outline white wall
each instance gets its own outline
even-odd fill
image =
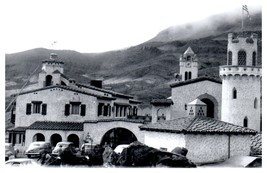
[[[145,139],[144,137],[144,142],[145,144],[154,148],[160,149],[161,147],[163,148],[167,148],[167,151],[171,151],[176,147],[185,147],[185,138],[183,134],[168,133],[160,132],[144,131]]]
[[[185,104],[187,104],[194,100],[198,97],[204,94],[208,94],[212,96],[217,100],[218,104],[218,106],[214,108],[214,112],[215,116],[216,119],[220,119],[221,111],[221,93],[222,93],[221,89],[221,84],[205,80],[206,81],[196,82],[191,84],[175,87],[173,87],[171,91],[172,97],[172,99],[174,103],[172,106],[172,119],[178,118],[180,117],[184,117],[187,115],[187,111],[185,109]]]

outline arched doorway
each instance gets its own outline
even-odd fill
[[[125,128],[114,128],[106,132],[102,138],[100,145],[102,145],[102,146],[106,144],[111,146],[114,150],[118,145],[123,144],[129,144],[137,140],[136,136],[129,130]]]
[[[52,85],[52,76],[51,75],[47,75],[46,78],[45,86],[49,86]]]
[[[50,139],[51,143],[52,146],[56,146],[57,143],[62,141],[62,137],[58,134],[53,134]]]
[[[76,134],[72,134],[67,137],[67,141],[72,142],[73,142],[74,146],[78,148],[79,146],[79,138]]]
[[[206,99],[201,99],[201,101],[205,103],[207,106],[207,117],[214,118],[214,104],[210,99],[204,98]]]
[[[45,141],[45,136],[43,134],[39,133],[35,134],[33,137],[33,141],[32,139],[33,142],[38,141]]]

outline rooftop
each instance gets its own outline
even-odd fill
[[[173,105],[173,101],[170,99],[153,99],[151,102],[152,105]]]
[[[171,84],[170,85],[171,88],[177,87],[190,84],[203,81],[208,80],[206,81],[216,82],[214,83],[222,84],[222,82],[220,78],[216,78],[207,76],[201,76],[199,77],[194,79],[183,81],[176,82]]]
[[[230,134],[228,133],[235,134],[255,134],[258,132],[256,131],[251,129],[225,122],[202,116],[198,116],[194,117],[185,117],[172,120],[164,121],[151,124],[152,123],[140,126],[138,127],[142,130],[153,131],[167,132],[172,133],[217,133],[221,134],[223,133]]]
[[[45,130],[66,130],[79,131],[83,131],[83,123],[79,122],[62,122],[46,121],[36,121],[27,128],[28,129]]]

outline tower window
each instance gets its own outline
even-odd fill
[[[257,109],[257,98],[255,98],[254,101],[254,109]]]
[[[243,125],[244,127],[248,127],[248,118],[246,116],[243,121]]]
[[[228,65],[232,65],[232,52],[230,50],[228,53]]]
[[[191,61],[191,56],[187,56],[187,61]]]
[[[192,74],[190,73],[192,72],[188,72],[188,79],[191,79]]]
[[[234,87],[233,92],[233,99],[237,99],[237,91]]]
[[[185,72],[185,80],[189,79],[188,78],[188,72]]]
[[[238,52],[238,65],[246,65],[246,52],[242,50]]]
[[[52,85],[52,76],[51,75],[47,75],[46,77],[45,86],[49,86]]]
[[[252,66],[256,66],[256,52],[254,50],[252,57]]]

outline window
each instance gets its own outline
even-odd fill
[[[191,61],[191,56],[187,56],[187,61]]]
[[[237,99],[237,91],[234,87],[233,92],[233,99]]]
[[[228,65],[232,65],[232,52],[230,50],[228,53]]]
[[[191,74],[192,76],[191,72],[188,72],[188,79],[191,79]]]
[[[86,115],[86,106],[85,104],[81,104],[81,102],[70,102],[70,104],[65,104],[65,116],[67,116],[71,114],[77,115],[81,114],[79,115],[84,116]]]
[[[187,110],[187,104],[185,104],[185,110]]]
[[[103,115],[104,111],[103,109],[104,105],[104,103],[99,103],[98,108],[98,116]]]
[[[254,101],[254,109],[257,109],[257,98],[255,98]]]
[[[242,50],[238,52],[238,65],[246,65],[246,52]]]
[[[187,80],[188,76],[188,72],[185,72],[185,80]]]
[[[243,121],[243,125],[244,127],[248,127],[248,118],[246,116]]]
[[[256,52],[254,50],[252,57],[252,66],[256,66]]]
[[[36,114],[40,114],[41,112],[41,102],[32,102],[33,108],[33,113]]]
[[[47,113],[47,104],[42,104],[42,115],[46,115]]]
[[[79,115],[84,116],[86,115],[86,106],[87,105],[83,104],[81,106],[81,114]]]
[[[79,114],[80,105],[78,104],[71,104],[71,114]]]
[[[26,115],[30,115],[31,113],[31,103],[27,103],[26,106]]]
[[[46,77],[45,86],[49,86],[52,85],[53,81],[52,83],[52,76],[51,75],[47,75]]]

